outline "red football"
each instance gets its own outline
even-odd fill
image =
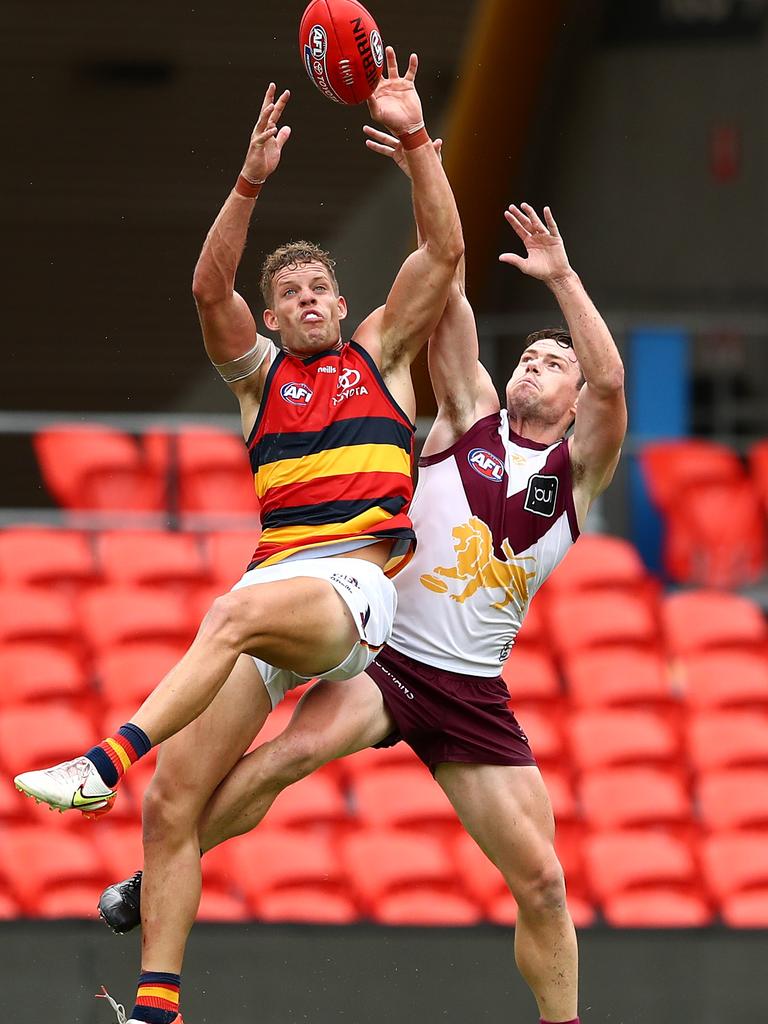
[[[310,79],[325,96],[336,102],[354,104],[363,102],[373,93],[381,76],[384,62],[384,49],[377,25],[367,10],[356,0],[311,0],[302,17],[299,33],[300,52]]]

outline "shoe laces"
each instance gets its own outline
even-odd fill
[[[47,774],[59,780],[70,782],[79,783],[83,782],[88,778],[92,764],[84,756],[71,761],[65,762],[47,770]]]
[[[102,992],[96,994],[96,998],[103,998],[107,1000],[116,1014],[117,1024],[127,1024],[127,1020],[124,1007],[122,1004],[118,1004],[109,994],[104,986],[102,986]]]

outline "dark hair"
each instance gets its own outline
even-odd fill
[[[558,327],[540,330],[532,333],[527,336],[524,343],[523,351],[538,341],[547,340],[553,340],[561,347],[573,350],[573,340],[571,335],[568,330],[562,327]],[[577,385],[579,389],[584,385],[585,379],[579,363],[579,380]]]
[[[320,263],[327,269],[337,295],[339,291],[334,269],[336,264],[328,252],[311,242],[300,240],[284,244],[267,256],[262,267],[260,282],[260,287],[265,304],[271,309],[273,298],[272,284],[275,273],[284,268],[295,268],[308,263]]]

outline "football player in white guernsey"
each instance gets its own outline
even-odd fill
[[[502,873],[518,905],[515,945],[516,963],[533,993],[543,1022],[577,1022],[577,944],[567,905],[563,873],[554,848],[554,820],[548,795],[525,736],[507,705],[509,695],[499,673],[534,593],[575,540],[592,501],[607,487],[615,471],[626,426],[622,363],[610,333],[568,261],[561,236],[548,207],[542,220],[530,205],[510,206],[504,215],[526,249],[526,257],[506,252],[499,259],[548,285],[569,328],[532,334],[508,383],[504,410],[489,375],[479,362],[475,318],[463,290],[463,267],[457,274],[443,318],[430,341],[429,366],[439,412],[424,446],[412,515],[420,544],[412,561],[397,577],[399,606],[391,642],[365,674],[352,680],[318,682],[303,696],[285,732],[244,757],[217,789],[200,820],[199,837],[203,852],[257,825],[281,790],[331,760],[362,749],[405,739],[432,771],[467,830]],[[106,889],[99,907],[108,924],[123,932],[138,924],[137,901],[140,876]],[[405,165],[396,139],[368,128],[369,147]]]

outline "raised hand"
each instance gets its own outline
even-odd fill
[[[514,253],[502,253],[498,260],[512,265],[527,275],[549,283],[565,277],[572,273],[564,245],[554,218],[549,207],[543,207],[544,222],[529,204],[523,203],[520,207],[510,205],[504,216],[525,246],[527,257],[522,257]]]
[[[367,125],[362,128],[367,137],[366,146],[372,151],[391,158],[410,180],[411,176],[401,143],[396,137]],[[441,157],[443,139],[435,139],[432,143],[434,149],[438,156]]]
[[[253,130],[242,173],[248,179],[255,182],[262,182],[271,175],[279,164],[282,150],[290,135],[291,129],[287,126],[278,127],[278,123],[290,97],[290,92],[286,89],[276,100],[276,86],[271,82],[266,91],[258,120]]]
[[[401,78],[394,49],[390,46],[386,47],[387,77],[381,78],[373,94],[367,102],[371,116],[397,136],[416,129],[423,125],[423,116],[421,102],[414,83],[418,65],[418,56],[412,53],[405,73]]]

